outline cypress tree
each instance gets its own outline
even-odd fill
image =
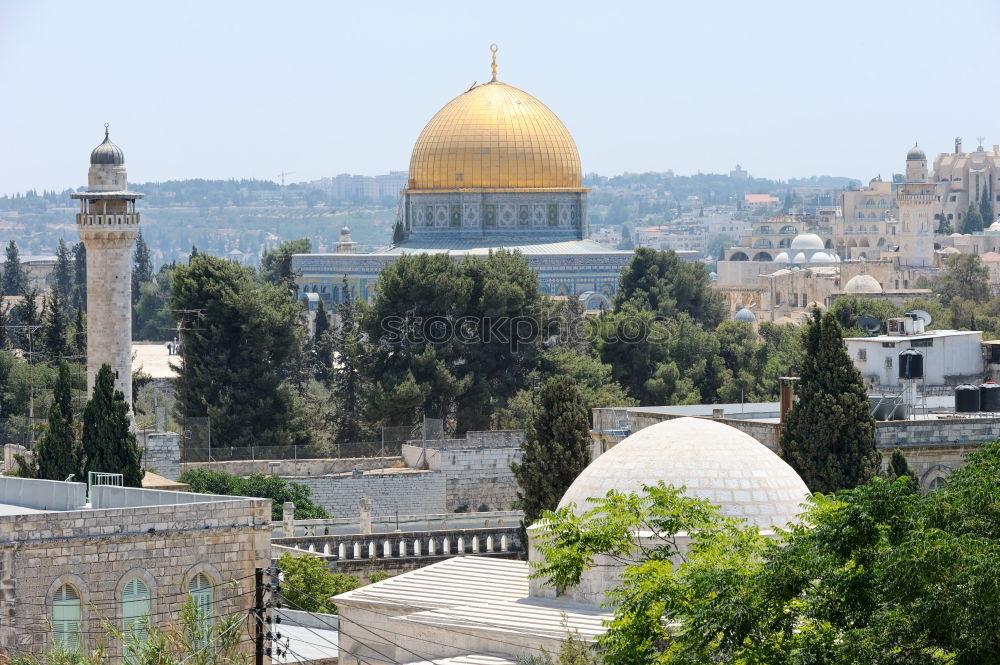
[[[962,233],[971,234],[977,233],[983,231],[983,219],[979,210],[974,204],[970,203],[965,215],[962,226]]]
[[[71,348],[75,356],[81,357],[85,357],[87,344],[86,335],[86,316],[83,309],[78,307],[75,311],[75,319],[73,329],[73,334],[71,340]]]
[[[16,343],[24,352],[35,353],[42,346],[39,342],[37,326],[41,325],[41,318],[38,310],[37,301],[38,292],[34,289],[28,289],[23,295],[23,300],[13,307],[17,325],[23,326],[16,331]],[[33,357],[28,357],[29,363],[34,363]]]
[[[62,305],[65,312],[68,313],[73,295],[74,268],[70,250],[64,239],[60,238],[56,254],[57,258],[56,266],[54,271],[55,287],[62,294]]]
[[[9,295],[21,295],[25,293],[28,287],[28,278],[20,262],[18,248],[16,242],[12,239],[9,243],[6,250],[6,260],[4,266],[2,282],[3,293]]]
[[[138,301],[141,294],[141,284],[153,281],[153,271],[152,264],[148,247],[145,242],[141,230],[136,237],[136,243],[133,257],[134,261],[132,280],[132,302],[133,308]]]
[[[525,433],[525,439],[521,446],[522,456],[520,463],[512,463],[511,467],[519,486],[517,495],[520,507],[525,513],[524,526],[528,526],[538,519],[544,510],[554,510],[566,490],[590,462],[590,425],[587,410],[576,386],[570,376],[560,375],[549,379],[540,391],[537,409]]]
[[[983,227],[987,228],[996,221],[993,208],[991,193],[989,185],[986,185],[983,189],[979,206],[979,210],[982,221]]]
[[[332,347],[328,333],[330,329],[330,316],[321,297],[315,314],[314,329],[312,341],[312,345],[315,362],[314,373],[315,379],[325,384],[329,379],[332,362]]]
[[[86,251],[85,246],[82,241],[77,243],[73,247],[73,259],[74,285],[72,304],[74,308],[83,310],[85,313],[87,306],[87,274]]]
[[[68,355],[70,350],[69,339],[69,324],[58,286],[52,290],[47,302],[43,318],[43,324],[41,339],[42,345],[49,357],[50,361],[54,363]]]
[[[896,448],[893,452],[889,463],[886,475],[889,481],[893,481],[901,477],[907,477],[909,487],[915,492],[918,488],[918,484],[915,475],[909,467],[905,457],[900,449]]]
[[[797,400],[787,414],[781,429],[780,445],[783,458],[797,471],[811,491],[826,493],[852,488],[865,483],[878,474],[880,467],[880,457],[876,448],[874,421],[861,374],[853,364],[844,345],[840,326],[833,313],[822,314],[815,308],[806,332],[804,361],[796,390]]]
[[[141,453],[131,428],[123,392],[114,390],[114,376],[110,365],[104,364],[99,371],[95,383],[93,395],[85,407],[83,417],[84,423],[82,443],[82,472],[85,477],[89,471],[122,473],[124,485],[130,487],[140,487],[143,474],[141,466]]]
[[[405,238],[403,224],[398,220],[394,226],[393,231],[392,244],[397,245],[401,243]]]
[[[333,418],[337,441],[344,443],[356,442],[360,440],[363,429],[363,412],[364,408],[363,389],[364,384],[362,372],[362,345],[358,319],[357,304],[352,295],[346,281],[343,286],[344,299],[337,307],[340,326],[325,333],[324,339],[331,363],[327,365],[330,375],[330,387],[336,398],[336,410]],[[331,365],[334,356],[338,357],[336,365]]]
[[[63,361],[59,363],[58,377],[54,389],[53,402],[49,409],[47,429],[35,448],[35,460],[37,467],[37,477],[41,479],[65,481],[71,474],[80,474],[75,424],[73,420],[71,387],[72,383],[70,368],[67,362]],[[77,480],[85,480],[78,476]]]

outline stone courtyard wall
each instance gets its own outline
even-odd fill
[[[313,502],[327,509],[333,517],[357,517],[359,513],[359,500],[365,496],[373,501],[372,515],[377,515],[406,514],[439,513],[447,512],[445,505],[445,476],[441,472],[409,469],[382,469],[361,472],[311,477],[285,477],[290,481],[305,485],[311,490]]]
[[[177,480],[181,473],[179,439],[179,434],[171,432],[153,432],[149,433],[139,433],[138,442],[143,451],[143,467],[171,480]]]

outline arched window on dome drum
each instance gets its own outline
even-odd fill
[[[54,646],[70,651],[78,651],[81,646],[81,601],[79,593],[72,585],[64,584],[57,591],[53,599],[53,613],[52,620],[53,642]]]
[[[796,234],[797,230],[794,226],[790,225],[786,225],[780,229],[779,234]]]
[[[138,642],[144,642],[148,637],[151,595],[148,586],[142,579],[134,578],[125,585],[122,595],[122,630],[127,639],[133,639]]]
[[[198,611],[199,642],[207,645],[211,628],[212,619],[213,587],[211,580],[205,573],[199,573],[189,582],[188,591]]]

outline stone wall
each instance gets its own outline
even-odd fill
[[[171,432],[150,432],[146,434],[140,433],[137,438],[140,446],[143,450],[143,467],[150,470],[159,475],[172,480],[177,480],[181,472],[180,461],[179,434]]]
[[[100,623],[105,619],[120,625],[122,588],[130,579],[143,578],[151,592],[150,621],[161,626],[176,617],[187,596],[187,582],[202,571],[217,585],[212,610],[216,616],[247,610],[252,603],[253,569],[269,565],[270,502],[259,498],[203,503],[0,516],[0,651],[39,651],[51,648],[50,626],[53,594],[64,584],[74,585],[81,597],[83,646],[89,651],[102,639],[110,645],[112,658],[117,656],[117,643],[108,639]],[[236,579],[234,588],[223,583]]]
[[[212,462],[187,462],[179,464],[181,472],[197,468],[204,468],[244,477],[254,473],[269,474],[275,473],[283,477],[320,476],[350,472],[357,468],[363,471],[393,467],[401,463],[404,458],[396,457],[337,458],[290,460],[273,460],[281,462],[276,466],[271,465],[272,460],[255,460]]]
[[[381,469],[361,472],[313,477],[285,477],[290,481],[300,483],[310,488],[313,502],[327,509],[333,517],[357,517],[359,513],[359,500],[363,497],[369,497],[373,503],[372,515],[392,515],[398,510],[400,514],[439,513],[447,512],[445,505],[445,476],[440,472],[409,469]]]

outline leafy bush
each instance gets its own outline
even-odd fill
[[[332,614],[337,614],[337,609],[330,599],[334,596],[361,587],[361,583],[355,576],[331,572],[326,562],[322,558],[311,556],[296,556],[285,552],[279,559],[279,566],[283,574],[282,591],[283,597],[291,609]]]
[[[212,494],[264,498],[272,499],[272,520],[282,520],[282,504],[290,500],[295,506],[295,519],[324,519],[332,517],[325,509],[314,504],[311,499],[311,490],[304,485],[288,481],[280,477],[254,474],[244,478],[223,472],[202,468],[187,471],[180,476],[179,481],[188,484],[192,492]]]

